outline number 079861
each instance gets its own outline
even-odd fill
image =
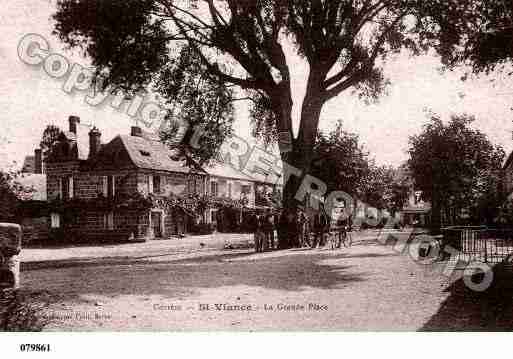
[[[23,352],[49,352],[50,350],[50,344],[20,344],[20,351]]]

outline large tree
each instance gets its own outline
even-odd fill
[[[491,205],[487,202],[497,190],[500,169],[505,154],[503,149],[499,146],[494,146],[482,132],[471,128],[473,117],[463,116],[453,116],[450,122],[445,124],[434,115],[430,122],[424,126],[422,133],[411,137],[409,150],[410,158],[408,164],[416,187],[423,192],[423,198],[432,202],[432,217],[431,221],[434,231],[439,230],[442,210],[454,209],[458,211],[462,209],[471,210]]]
[[[493,70],[498,66],[511,62],[513,55],[513,2],[509,0],[427,0],[431,7],[440,10],[432,13],[433,18],[439,25],[436,36],[429,41],[442,57],[443,62],[450,68],[459,65],[470,65],[476,73]]]
[[[302,171],[303,177],[310,171],[321,112],[325,104],[346,90],[353,89],[366,98],[377,98],[387,83],[379,63],[390,54],[407,47],[417,54],[426,49],[430,42],[438,33],[433,12],[439,11],[431,1],[417,0],[193,0],[186,1],[167,0],[59,0],[55,16],[57,33],[63,41],[73,47],[80,47],[91,57],[98,74],[104,77],[104,85],[136,91],[153,83],[172,60],[180,46],[187,46],[200,58],[203,67],[213,79],[227,88],[233,87],[248,97],[254,103],[251,112],[258,127],[279,139],[282,160]],[[291,84],[294,73],[287,60],[288,55],[299,55],[308,65],[305,94],[301,101],[293,97]],[[295,194],[302,178],[291,176],[285,187],[283,198],[286,206],[293,206]],[[296,137],[293,136],[293,106],[300,108],[299,129]]]

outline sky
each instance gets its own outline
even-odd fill
[[[433,55],[412,58],[403,53],[389,59],[385,65],[385,74],[391,82],[387,95],[383,96],[377,104],[367,105],[349,91],[338,96],[325,105],[321,116],[320,129],[326,131],[332,130],[339,119],[343,121],[345,129],[358,134],[365,147],[379,164],[398,166],[407,159],[408,137],[420,132],[427,119],[426,110],[437,113],[445,120],[452,114],[468,113],[478,118],[472,125],[485,133],[494,144],[502,145],[508,154],[513,148],[513,119],[512,115],[513,99],[513,79],[505,75],[498,73],[462,81],[463,70],[441,73],[439,59]],[[78,91],[71,95],[61,90],[66,77],[55,79],[47,75],[42,67],[31,66],[22,62],[17,55],[18,42],[28,33],[40,34],[49,41],[52,52],[65,56],[70,62],[88,66],[88,60],[66,49],[55,36],[51,35],[53,26],[50,17],[55,10],[55,0],[3,0],[0,12],[0,122],[0,169],[15,161],[19,164],[38,146],[43,131],[47,124],[54,124],[67,130],[68,115],[78,115],[83,123],[96,125],[102,132],[102,141],[108,141],[116,135],[128,133],[135,120],[123,110],[116,110],[109,106],[93,107],[83,102],[87,93]],[[295,102],[300,102],[304,88],[307,68],[301,60],[288,55],[288,62],[293,71],[293,90]],[[250,138],[250,131],[247,108],[242,104],[237,104],[235,133],[244,138]],[[296,120],[299,107],[295,107]]]

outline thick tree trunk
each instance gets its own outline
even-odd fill
[[[300,203],[296,197],[298,191],[304,178],[309,173],[313,155],[313,150],[317,134],[320,115],[324,101],[322,94],[323,89],[322,86],[326,74],[324,69],[316,70],[312,68],[309,75],[306,91],[301,111],[301,115],[298,135],[296,139],[292,139],[292,94],[289,81],[283,82],[276,92],[271,93],[271,99],[273,110],[276,115],[277,124],[277,128],[280,133],[290,136],[292,148],[280,148],[282,161],[284,162],[284,169],[291,168],[294,173],[284,173],[284,185],[282,205],[285,211],[297,214],[297,208]],[[280,248],[287,247],[291,239],[283,236],[279,240]]]
[[[282,203],[284,214],[288,219],[290,214],[296,216],[298,207],[300,203],[296,198],[296,195],[300,187],[303,175],[299,176],[292,174],[291,173],[287,181],[284,185]],[[278,239],[278,247],[282,249],[289,248],[294,244],[294,238],[291,238],[296,231],[297,228],[293,228],[293,223],[286,224],[287,228],[281,230],[282,235]],[[288,165],[301,170],[302,172],[306,165],[301,161],[301,157],[296,148],[292,152],[286,153],[282,153],[282,161]]]
[[[281,153],[282,161],[287,164],[284,168],[292,168],[292,173],[289,174],[285,173],[283,178],[288,179],[284,185],[282,207],[288,212],[296,215],[298,206],[303,203],[303,198],[298,198],[297,194],[305,177],[309,174],[313,155],[313,148],[314,148],[321,108],[321,104],[316,104],[312,105],[313,102],[307,103],[303,107],[301,119],[300,131],[298,137],[292,141],[292,151]],[[290,246],[291,238],[283,238],[279,238],[280,244],[280,248],[286,248]],[[301,174],[297,175],[298,171]]]

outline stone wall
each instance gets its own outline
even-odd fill
[[[205,194],[205,176],[193,174],[175,173],[144,171],[139,171],[137,175],[137,190],[142,193],[148,194],[150,189],[149,182],[149,176],[160,176],[161,185],[161,192],[157,194],[164,196],[168,196],[172,194],[179,195],[186,195],[192,193],[201,194]]]
[[[57,198],[59,194],[60,186],[60,182],[61,178],[69,176],[73,176],[74,177],[79,174],[79,161],[68,161],[70,162],[47,163],[46,167],[47,181],[47,196],[48,200],[53,200]]]
[[[120,171],[116,172],[108,171],[80,171],[80,165],[78,160],[58,163],[49,163],[47,169],[47,185],[49,200],[55,199],[59,196],[61,178],[73,176],[73,197],[77,199],[88,199],[93,200],[98,197],[99,193],[103,193],[103,176],[115,176],[115,194],[133,194],[137,192],[148,194],[150,189],[149,182],[150,176],[160,176],[160,184],[161,190],[157,195],[168,196],[172,193],[179,195],[194,193],[205,194],[205,176],[192,174],[160,172],[139,170],[135,171]],[[111,215],[109,211],[101,210],[78,211],[74,213],[65,213],[60,216],[60,228],[49,229],[49,237],[65,241],[74,242],[125,240],[133,233],[135,237],[151,236],[149,210],[127,210],[114,210]],[[168,237],[187,231],[187,219],[184,214],[174,213],[163,213],[164,237]],[[113,216],[113,223],[109,223],[111,216]]]

